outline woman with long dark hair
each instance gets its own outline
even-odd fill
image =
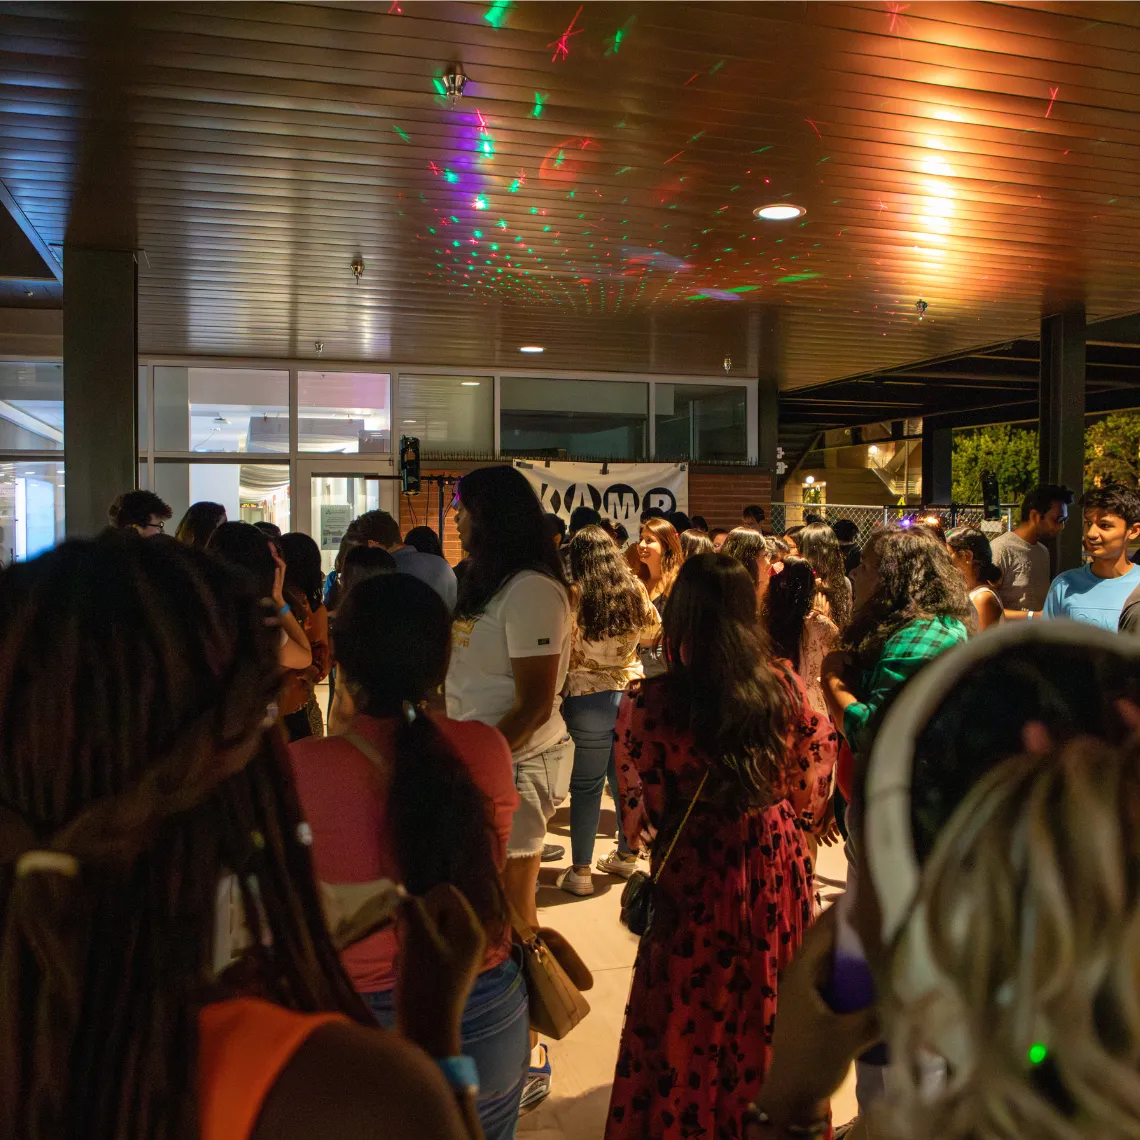
[[[639,560],[638,576],[646,588],[648,596],[659,615],[663,613],[675,581],[684,560],[679,535],[671,523],[661,517],[649,517],[642,524],[637,549]],[[645,677],[660,676],[666,670],[661,638],[657,635],[643,640],[640,652]]]
[[[312,650],[313,660],[308,669],[292,672],[283,691],[281,702],[283,718],[290,740],[297,740],[309,736],[322,736],[324,731],[321,712],[315,696],[315,686],[327,677],[330,665],[329,626],[328,612],[324,604],[324,578],[319,547],[311,537],[301,532],[292,532],[282,536],[278,544],[285,567],[284,591],[286,599],[301,623]]]
[[[737,560],[746,570],[755,590],[758,607],[762,609],[769,585],[772,567],[777,560],[775,545],[755,529],[739,527],[730,532],[723,544],[720,552]]]
[[[994,562],[990,541],[980,530],[970,527],[953,529],[946,538],[953,564],[965,581],[969,598],[975,612],[978,632],[1004,621],[1004,606],[994,588],[1001,580],[1001,572]]]
[[[69,1136],[93,1140],[301,1140],[314,1134],[359,1137],[379,1119],[401,1140],[464,1134],[454,1099],[426,1055],[377,1027],[346,976],[328,933],[283,741],[266,723],[279,686],[278,631],[257,583],[216,559],[171,542],[126,542],[114,537],[69,542],[0,576],[0,832],[0,1135],[35,1140]],[[458,1051],[458,1017],[481,946],[481,934],[461,900],[438,925],[457,936],[446,950],[429,903],[412,902],[404,912],[403,1027],[444,1063]],[[246,950],[223,980],[217,974],[229,962],[229,896],[236,897]]]
[[[834,622],[817,607],[818,582],[809,563],[801,557],[786,557],[772,576],[765,601],[764,616],[769,637],[776,655],[787,660],[803,681],[810,707],[822,717],[829,717],[821,680],[822,662],[838,639],[838,631]]]
[[[832,621],[839,631],[844,630],[850,621],[852,606],[852,588],[845,569],[843,556],[838,537],[830,525],[820,522],[806,525],[798,536],[799,555],[808,562],[816,577],[817,593],[814,603],[816,608]]]
[[[270,599],[281,628],[279,658],[281,666],[286,669],[303,671],[312,665],[313,658],[312,649],[298,616],[284,597],[285,565],[270,539],[254,525],[241,522],[226,522],[217,527],[208,540],[207,552],[223,559],[247,575],[262,597]]]
[[[972,621],[972,610],[961,575],[956,571],[944,542],[917,528],[884,528],[874,532],[863,549],[860,565],[853,571],[854,617],[843,638],[843,648],[830,654],[823,664],[823,688],[832,717],[856,753],[860,753],[867,728],[890,693],[911,677],[924,663],[967,638],[967,622]]]
[[[425,711],[427,700],[445,679],[451,624],[445,603],[431,587],[409,575],[387,573],[365,579],[348,589],[334,624],[342,702],[350,702],[352,715],[342,736],[294,742],[290,750],[301,804],[312,830],[314,864],[322,881],[335,884],[390,879],[401,882],[414,894],[424,894],[443,882],[461,889],[485,929],[488,951],[465,1011],[462,1028],[464,1052],[475,1059],[480,1074],[479,1114],[488,1140],[506,1140],[514,1135],[529,1047],[526,987],[517,962],[511,955],[511,936],[500,880],[513,813],[518,802],[509,750],[499,731],[483,723],[435,719]],[[393,1027],[396,939],[388,928],[350,947],[343,955],[344,968],[382,1025]]]
[[[572,866],[559,877],[559,887],[581,897],[593,893],[591,867],[605,781],[613,762],[613,731],[620,699],[630,682],[645,676],[637,650],[642,639],[656,639],[660,632],[660,619],[641,582],[633,576],[617,547],[601,526],[588,526],[578,531],[566,549],[566,560],[573,586],[576,617],[563,713],[575,746],[570,788],[570,819]],[[627,851],[623,858],[620,851],[599,863],[600,869],[628,876],[636,868],[637,856]]]
[[[215,529],[227,521],[227,510],[222,504],[206,501],[191,504],[178,525],[175,537],[180,542],[198,550],[204,550]]]
[[[827,802],[837,742],[830,724],[809,711],[801,684],[787,665],[772,661],[759,624],[753,581],[738,561],[722,553],[690,558],[679,573],[664,619],[667,675],[632,686],[619,710],[616,749],[625,832],[632,840],[645,831],[656,832],[650,871],[660,876],[654,888],[654,914],[638,951],[605,1134],[608,1140],[736,1136],[744,1109],[760,1089],[770,1053],[779,973],[792,957],[812,916],[813,868],[806,838]]]
[[[560,707],[570,656],[572,614],[561,560],[544,526],[539,500],[524,476],[509,465],[480,468],[462,477],[457,490],[456,520],[461,542],[469,555],[452,628],[452,652],[445,685],[448,716],[458,720],[479,720],[497,727],[511,747],[520,802],[511,830],[504,881],[508,899],[524,920],[537,926],[535,891],[547,823],[567,794],[574,750]]]
[[[691,528],[682,532],[679,536],[684,560],[698,554],[713,553],[713,543],[706,531]]]

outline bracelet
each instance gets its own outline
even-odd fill
[[[811,1122],[805,1125],[799,1125],[786,1122],[779,1126],[768,1114],[751,1103],[748,1110],[752,1121],[760,1125],[777,1130],[797,1140],[816,1140],[825,1135],[831,1126],[831,1121],[828,1116]]]
[[[457,1055],[449,1057],[436,1059],[436,1063],[447,1082],[455,1090],[477,1096],[480,1089],[478,1069],[475,1060],[467,1055]]]
[[[277,616],[278,618],[282,618],[288,614],[292,612],[290,604],[286,604],[278,611]]]

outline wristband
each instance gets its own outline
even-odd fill
[[[277,616],[279,619],[283,617],[292,612],[290,604],[286,604],[278,611]]]
[[[478,1095],[480,1087],[478,1069],[475,1060],[467,1055],[458,1055],[449,1057],[436,1059],[436,1063],[447,1082],[455,1090],[467,1093],[474,1097]]]

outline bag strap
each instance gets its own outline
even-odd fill
[[[692,798],[680,823],[673,836],[662,860],[653,878],[653,882],[657,883],[682,831],[687,823],[692,811],[702,792],[710,773],[706,770],[698,787]]]
[[[512,903],[507,899],[512,928],[523,944],[528,945],[538,940],[539,936],[538,928],[530,926],[522,917]]]
[[[350,731],[342,734],[342,738],[352,745],[363,754],[377,767],[382,767],[383,763],[382,753],[370,742],[356,731]]]

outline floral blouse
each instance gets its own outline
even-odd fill
[[[631,681],[642,679],[646,673],[638,653],[640,641],[658,637],[662,625],[657,610],[649,600],[643,584],[639,580],[638,585],[642,600],[642,622],[640,627],[621,635],[596,640],[586,639],[578,622],[574,623],[569,671],[564,692],[565,696],[580,696],[600,692],[624,691]]]

